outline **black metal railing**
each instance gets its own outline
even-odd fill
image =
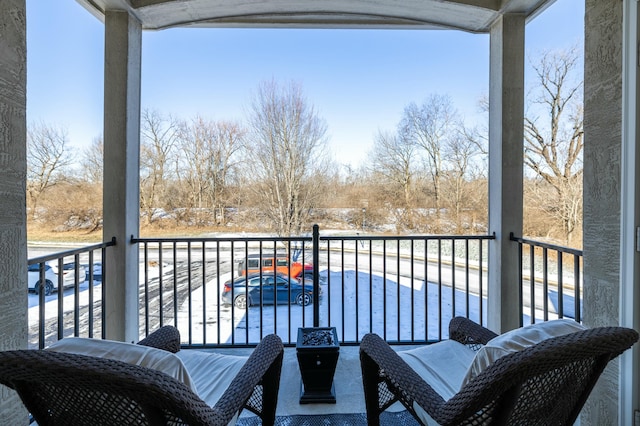
[[[253,346],[266,334],[277,333],[288,346],[295,343],[297,328],[311,326],[336,327],[341,344],[357,344],[365,333],[377,332],[390,342],[397,344],[410,344],[440,340],[445,336],[449,319],[456,315],[463,315],[485,324],[487,242],[494,236],[322,236],[315,226],[311,235],[293,238],[133,238],[132,243],[140,244],[144,269],[141,282],[142,302],[140,321],[147,333],[164,324],[172,324],[180,329],[185,347]],[[230,284],[249,271],[249,258],[275,262],[278,253],[290,261],[279,272],[290,276],[297,275],[301,264],[312,268],[311,280],[301,279],[300,288],[279,288],[251,287],[247,280],[240,286]],[[257,271],[255,280],[262,282],[265,277],[275,277],[274,271],[263,264]],[[310,306],[295,304],[296,292],[309,293],[313,301]],[[255,306],[234,303],[236,295],[250,294]],[[271,295],[284,301],[283,305],[259,303]]]
[[[162,325],[171,324],[180,329],[184,347],[234,347],[253,346],[266,334],[277,333],[287,345],[295,344],[297,328],[310,326],[335,327],[342,345],[358,344],[364,333],[375,332],[392,344],[416,344],[446,339],[448,321],[459,314],[486,326],[488,241],[495,238],[491,235],[473,236],[324,236],[316,226],[311,235],[292,238],[236,237],[204,238],[140,238],[131,240],[140,247],[140,335],[147,335]],[[104,337],[104,290],[108,284],[107,276],[96,277],[96,266],[104,266],[107,248],[115,244],[115,239],[109,242],[31,259],[29,265],[36,265],[38,278],[37,294],[29,297],[30,346],[41,348],[61,338],[69,336]],[[560,317],[581,320],[582,251],[511,236],[519,244],[520,274],[520,311],[523,324]],[[231,282],[252,273],[261,283],[276,279],[278,274],[298,279],[282,289],[261,285],[252,288],[247,279],[237,287]],[[54,263],[56,271],[72,272],[70,281],[57,273],[57,287],[66,289],[46,296],[47,265]],[[238,295],[247,295],[256,290],[245,306],[235,300]],[[282,304],[268,302],[268,297],[282,296]],[[308,294],[309,298],[296,298],[300,294]]]
[[[556,318],[571,318],[581,323],[582,303],[581,297],[582,291],[582,250],[569,248],[517,237],[511,234],[510,239],[518,243],[519,262],[520,308],[521,325],[531,324],[540,320],[545,321]]]
[[[96,295],[97,288],[106,278],[103,271],[107,247],[115,245],[115,237],[111,241],[34,258],[28,260],[29,303],[28,317],[29,331],[28,339],[30,348],[42,348],[64,337],[70,336],[99,337],[104,338],[104,311],[102,305],[104,285]]]

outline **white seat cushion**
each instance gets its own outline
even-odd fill
[[[553,337],[564,335],[586,329],[585,327],[575,321],[567,319],[559,319],[535,324],[516,329],[500,335],[491,340],[477,352],[464,378],[462,385],[473,379],[499,358],[512,353],[519,351]]]
[[[458,392],[469,366],[474,359],[475,353],[472,349],[454,340],[448,340],[411,350],[398,352],[399,356],[446,401]],[[423,408],[414,403],[414,409],[424,424],[433,425],[438,425],[426,412]]]
[[[209,352],[193,350],[182,350],[176,354],[182,361],[193,380],[199,396],[202,399],[209,405],[213,407],[217,402],[248,359],[248,356],[241,356],[223,355],[213,352]],[[236,423],[239,413],[236,413],[234,417],[228,425],[232,425]]]
[[[240,356],[222,355],[214,352],[210,352],[193,350],[182,350],[176,354],[182,361],[193,381],[197,390],[197,394],[210,406],[214,406],[247,360],[248,356]]]
[[[175,354],[159,349],[130,343],[90,338],[70,337],[60,340],[46,349],[48,350],[85,355],[121,361],[127,363],[157,370],[165,373],[188,386],[195,394],[196,388],[187,368]]]

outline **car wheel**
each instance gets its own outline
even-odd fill
[[[296,296],[296,303],[301,306],[306,306],[312,303],[312,297],[310,294],[306,293],[301,293]]]
[[[46,296],[50,295],[53,291],[53,284],[50,280],[46,280],[45,282],[44,289],[44,293]],[[39,281],[35,284],[34,291],[37,296],[38,295],[40,291],[41,282]]]
[[[245,295],[239,295],[235,297],[234,302],[234,306],[239,309],[246,309],[247,305],[247,299]]]

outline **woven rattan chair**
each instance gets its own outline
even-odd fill
[[[39,425],[106,425],[228,425],[242,409],[246,408],[261,417],[263,425],[274,424],[283,352],[281,339],[275,335],[268,335],[257,346],[216,404],[211,408],[183,383],[159,371],[114,360],[70,353],[41,350],[17,350],[0,352],[0,383],[16,390],[27,408]],[[179,349],[179,334],[176,329],[168,328],[151,335],[139,344],[173,351]]]
[[[452,398],[445,400],[390,348],[388,344],[375,334],[368,334],[362,340],[360,354],[368,424],[378,426],[380,413],[399,400],[417,420],[415,403],[440,425],[491,425],[495,424],[550,425],[572,425],[601,373],[609,361],[633,345],[639,339],[636,331],[619,326],[588,329],[548,339],[525,349],[499,358],[472,380],[463,385]],[[454,318],[449,325],[449,337],[476,350],[498,335],[464,318]]]

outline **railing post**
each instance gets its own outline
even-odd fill
[[[313,225],[312,238],[312,249],[313,271],[313,327],[319,327],[319,255],[319,225]]]

